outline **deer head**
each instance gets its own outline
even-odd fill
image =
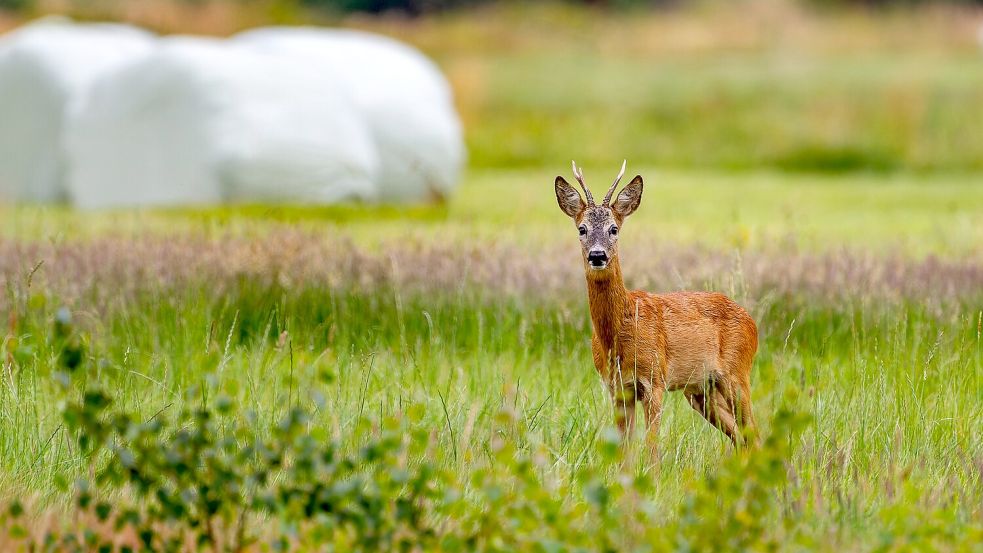
[[[608,269],[617,255],[617,243],[623,221],[637,209],[641,200],[643,185],[642,177],[638,174],[619,194],[612,205],[611,199],[625,171],[626,161],[609,189],[601,205],[596,205],[589,189],[585,183],[582,171],[572,162],[573,174],[583,190],[586,197],[586,203],[578,191],[561,176],[557,176],[555,182],[555,192],[560,209],[574,220],[579,233],[585,268],[589,275],[602,276]]]

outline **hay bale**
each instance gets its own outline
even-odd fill
[[[360,31],[281,27],[251,30],[230,39],[246,49],[280,55],[306,63],[312,73],[333,76],[345,84],[360,114],[366,122],[379,153],[378,200],[386,202],[413,201],[447,197],[457,183],[465,153],[460,122],[454,107],[450,87],[440,71],[429,59],[415,49],[392,39]]]
[[[101,79],[69,126],[67,140],[72,169],[69,188],[76,205],[89,208],[123,206],[277,202],[325,204],[350,199],[377,200],[378,157],[370,135],[339,80],[330,74],[311,72],[306,65],[243,48],[232,48],[222,40],[180,37],[162,40],[157,50]]]
[[[62,18],[47,18],[25,26],[0,38],[0,178],[0,199],[11,201],[60,201],[65,199],[64,177],[66,170],[62,139],[65,122],[83,102],[93,83],[101,76],[150,50],[154,42],[153,35],[130,26],[111,24],[75,24]]]

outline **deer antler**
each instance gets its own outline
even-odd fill
[[[576,179],[579,183],[585,193],[587,201],[589,207],[592,207],[596,205],[594,202],[592,195],[585,183],[583,175],[582,170],[577,167],[575,161],[572,161],[572,167],[573,173]]]
[[[624,174],[626,169],[626,160],[624,160],[620,171],[603,200],[603,206],[609,206],[610,201],[615,190],[620,181]]]

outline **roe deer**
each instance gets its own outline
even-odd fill
[[[754,426],[750,393],[750,373],[758,341],[756,324],[745,310],[723,294],[691,291],[657,294],[625,289],[617,248],[621,225],[639,206],[643,189],[642,176],[635,176],[611,204],[612,196],[625,171],[625,163],[600,206],[596,205],[580,171],[573,162],[573,172],[586,196],[586,203],[577,190],[558,175],[555,181],[555,192],[560,209],[573,219],[579,232],[585,271],[591,320],[593,361],[612,398],[617,426],[625,439],[632,431],[637,401],[642,403],[647,423],[647,443],[655,455],[664,391],[681,390],[692,407],[739,446],[753,437]]]

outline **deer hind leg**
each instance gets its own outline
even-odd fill
[[[712,388],[698,393],[686,393],[685,395],[692,408],[702,416],[712,425],[729,436],[728,430],[722,419],[718,414],[716,408],[716,403],[713,399],[714,391]]]
[[[710,406],[707,405],[706,399],[706,395],[703,391],[698,393],[692,392],[684,392],[684,394],[689,403],[692,408],[714,426],[718,426],[714,421],[710,412]]]
[[[685,394],[692,408],[702,415],[707,421],[728,436],[736,447],[740,442],[740,438],[734,404],[727,396],[725,391],[726,387],[713,383],[708,388],[695,392],[690,392]]]
[[[626,385],[619,388],[614,388],[611,392],[614,410],[615,423],[621,434],[622,440],[626,441],[632,433],[634,428],[636,405],[637,400],[634,385]]]
[[[733,397],[728,386],[716,386],[708,398],[713,405],[712,409],[716,420],[716,426],[726,434],[736,446],[740,446],[741,440],[741,436],[736,414],[737,408]]]
[[[752,445],[757,442],[750,393],[750,382],[746,379],[739,384],[733,383],[717,382],[712,395],[714,404],[714,409],[721,423],[721,428],[731,439],[737,447]]]
[[[739,389],[737,420],[746,441],[750,444],[757,444],[757,436],[756,425],[753,413],[751,398],[750,379],[746,377],[741,383]]]

